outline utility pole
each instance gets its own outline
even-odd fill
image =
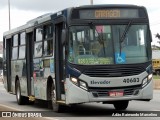
[[[93,0],[90,0],[90,4],[93,5]]]
[[[8,5],[9,17],[9,31],[11,29],[10,16],[10,0],[8,0]]]

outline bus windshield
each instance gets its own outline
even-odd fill
[[[134,25],[130,24],[129,29],[128,28],[126,32],[127,23],[126,25],[95,25],[89,26],[91,25],[85,26],[71,26],[69,32],[69,52],[68,61],[74,64],[90,65],[111,64],[124,64],[139,63],[146,62],[150,59],[148,56],[147,49],[147,42],[150,42],[148,35],[148,26],[144,24],[138,25]],[[125,36],[124,36],[124,31],[125,32]],[[121,39],[123,36],[123,40]]]

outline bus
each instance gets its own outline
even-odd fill
[[[153,72],[153,74],[160,75],[160,59],[152,59]]]
[[[18,105],[32,103],[36,100],[42,100],[47,101],[49,105],[53,107],[53,111],[59,112],[62,111],[65,105],[70,106],[78,104],[94,102],[100,102],[104,104],[113,104],[114,108],[118,110],[124,110],[129,106],[129,101],[133,100],[150,101],[153,96],[152,64],[151,44],[152,38],[149,24],[149,20],[146,8],[142,6],[132,5],[83,5],[85,6],[73,7],[54,13],[48,13],[31,20],[19,27],[3,33],[4,54],[3,58],[4,84],[5,89],[10,93],[16,95]]]

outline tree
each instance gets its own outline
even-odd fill
[[[160,34],[158,33],[154,36],[160,40]]]

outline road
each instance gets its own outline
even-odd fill
[[[43,113],[47,113],[44,115],[48,114],[53,116],[49,118],[45,118],[45,119],[64,120],[85,120],[83,119],[92,120],[111,120],[115,119],[120,120],[128,120],[128,117],[110,117],[114,114],[112,113],[117,113],[117,111],[115,111],[113,105],[109,104],[93,103],[82,104],[75,106],[71,108],[70,107],[66,107],[66,110],[62,113],[55,113],[50,110],[52,109],[46,108],[47,104],[41,104],[41,102],[37,103],[34,105],[20,105],[22,106],[17,105],[15,95],[12,95],[6,92],[4,88],[2,83],[0,83],[0,106],[3,107],[4,107],[9,111],[15,110],[16,111],[36,111],[36,112],[40,111]],[[136,101],[131,101],[126,111],[124,112],[137,111],[159,111],[158,113],[160,114],[160,90],[154,90],[154,98],[150,102]],[[137,120],[141,119],[142,120],[156,120],[160,119],[159,117],[130,117],[129,119]]]

